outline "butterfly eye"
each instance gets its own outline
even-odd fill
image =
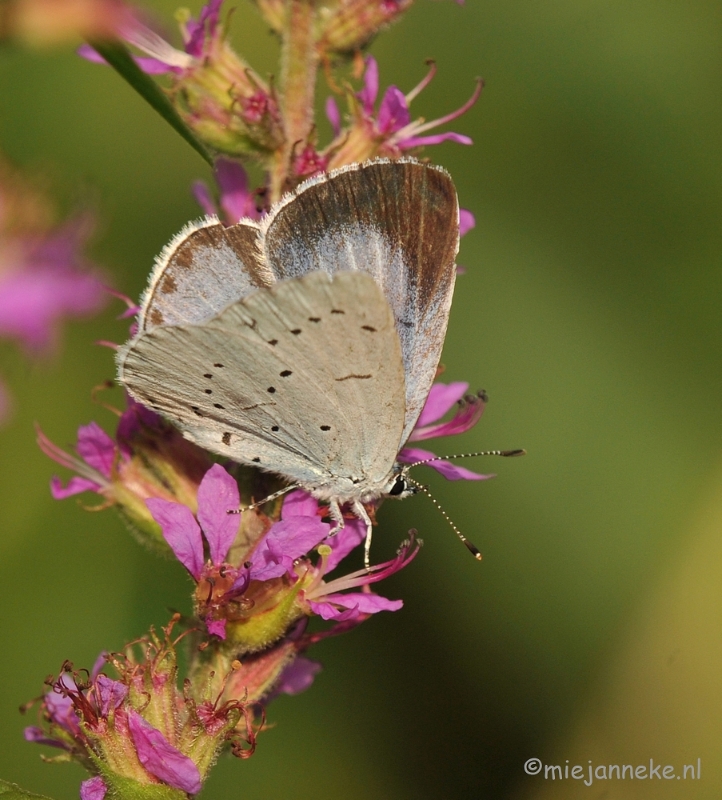
[[[396,478],[388,493],[389,496],[400,497],[405,497],[410,495],[416,493],[417,489],[408,482],[404,476],[400,475],[396,477]]]

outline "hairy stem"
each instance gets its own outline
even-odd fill
[[[314,0],[288,0],[282,46],[280,86],[285,138],[285,142],[277,152],[270,176],[271,200],[276,201],[286,188],[294,148],[307,139],[313,127],[315,86],[319,61],[315,38],[316,9]]]

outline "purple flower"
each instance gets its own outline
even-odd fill
[[[89,490],[106,496],[111,492],[112,482],[112,471],[117,453],[116,445],[109,435],[94,422],[79,428],[76,448],[79,458],[68,454],[48,439],[38,426],[37,431],[37,441],[40,448],[46,455],[58,463],[77,473],[64,487],[58,476],[51,479],[51,493],[54,499],[63,499]]]
[[[409,442],[462,433],[473,427],[479,421],[488,398],[484,392],[474,395],[467,394],[468,383],[456,382],[450,384],[436,383],[432,387],[416,426],[409,438]],[[449,480],[484,480],[494,476],[476,473],[443,460],[436,460],[428,464]],[[435,453],[421,449],[405,447],[400,453],[398,458],[400,462],[409,464],[436,458]],[[452,418],[444,422],[439,422],[456,404],[458,409]]]
[[[67,317],[86,317],[97,312],[105,305],[106,299],[103,283],[98,276],[89,270],[79,254],[80,247],[84,244],[88,234],[87,220],[78,219],[41,238],[10,242],[0,239],[0,337],[18,340],[32,353],[48,352],[57,341],[59,323]]]
[[[174,554],[199,585],[196,597],[203,597],[198,609],[210,633],[222,639],[226,637],[225,627],[226,621],[221,615],[223,608],[245,591],[250,580],[248,570],[228,564],[225,560],[238,532],[240,521],[239,515],[228,512],[239,510],[240,498],[237,483],[222,466],[215,464],[207,471],[198,488],[198,522],[186,505],[158,498],[148,498],[146,503],[153,517],[160,526],[164,537]],[[210,556],[207,562],[204,551],[204,539]]]
[[[412,121],[409,108],[410,103],[432,80],[437,69],[432,62],[428,75],[406,95],[394,85],[387,87],[376,113],[375,106],[379,90],[379,75],[377,62],[371,55],[366,58],[366,69],[363,88],[357,95],[368,123],[372,125],[376,136],[381,139],[386,148],[400,152],[414,148],[451,141],[467,145],[473,144],[468,136],[452,132],[441,133],[430,136],[420,136],[422,133],[452,121],[462,115],[474,105],[480,94],[483,84],[479,81],[470,99],[458,109],[443,117],[427,122],[422,119]]]
[[[135,58],[140,68],[150,75],[166,74],[170,84],[169,94],[178,112],[197,137],[217,151],[236,157],[242,157],[252,153],[266,156],[283,143],[283,126],[275,93],[232,48],[228,40],[227,26],[220,23],[221,0],[210,0],[201,10],[197,19],[190,17],[180,22],[182,49],[177,48],[138,19],[131,20],[120,31],[121,38],[144,54]],[[102,57],[86,44],[78,50],[79,54],[90,61],[103,63]]]
[[[306,691],[312,684],[316,675],[322,668],[322,664],[302,656],[297,656],[289,666],[285,668],[280,677],[278,682],[274,688],[274,695],[281,694],[295,695]]]
[[[339,550],[343,551],[343,547],[334,549],[329,546],[319,547],[320,560],[314,568],[313,578],[310,583],[304,590],[304,598],[308,603],[312,611],[326,620],[333,620],[338,623],[364,620],[368,615],[384,611],[397,611],[404,605],[402,600],[390,600],[370,591],[370,585],[386,578],[408,565],[418,553],[419,545],[412,530],[409,540],[402,544],[395,558],[369,568],[355,571],[327,582],[323,580],[324,576],[333,570],[342,556]],[[365,536],[361,535],[358,540],[359,545]]]
[[[239,510],[240,498],[236,482],[221,465],[214,464],[208,471],[201,482],[198,491],[198,519],[201,523],[202,530],[189,508],[182,504],[156,498],[149,498],[146,502],[154,517],[161,527],[165,538],[178,559],[196,580],[200,581],[203,572],[205,559],[204,554],[203,537],[208,545],[211,565],[217,569],[223,563],[238,531],[240,517],[227,512]]]
[[[473,213],[465,209],[459,209],[459,235],[462,237],[477,225]]]
[[[130,654],[102,654],[91,673],[75,672],[67,661],[60,676],[42,700],[41,715],[50,732],[37,727],[26,728],[25,737],[29,741],[61,747],[82,758],[84,765],[105,763],[104,778],[108,779],[114,774],[152,785],[162,784],[192,794],[201,790],[202,776],[197,764],[175,745],[183,742],[195,744],[200,737],[207,737],[205,744],[214,750],[223,743],[238,719],[242,704],[237,701],[215,706],[216,726],[211,730],[195,712],[199,706],[192,700],[184,710],[185,696],[168,683],[175,661],[170,638],[173,622],[164,631],[167,640],[163,643],[153,634],[145,640],[144,659]],[[103,800],[109,786],[99,775],[81,784],[81,800]],[[120,680],[115,680],[98,671],[107,662],[119,672]],[[137,710],[137,691],[142,688],[142,712],[154,720],[154,725]],[[168,715],[158,714],[158,703],[164,709],[166,704],[177,711]]]
[[[126,410],[120,415],[115,440],[94,422],[79,428],[75,454],[68,453],[54,443],[37,427],[37,442],[43,452],[58,463],[76,473],[65,486],[57,476],[51,479],[51,494],[56,499],[62,499],[88,491],[101,495],[105,501],[102,507],[115,505],[135,528],[140,537],[153,547],[166,547],[160,531],[144,502],[148,497],[175,498],[194,508],[199,484],[209,465],[208,455],[183,438],[178,431],[152,411],[131,399]]]
[[[107,792],[107,785],[100,775],[81,782],[80,793],[80,800],[103,800]]]
[[[0,155],[0,339],[9,339],[19,343],[30,357],[51,354],[58,344],[61,322],[67,318],[85,318],[99,311],[107,300],[104,284],[100,276],[81,253],[93,228],[90,214],[80,214],[60,225],[55,224],[55,213],[48,199],[36,189],[27,178],[4,161]],[[9,411],[11,399],[0,387],[0,420]]]
[[[254,193],[248,190],[248,177],[243,167],[238,163],[229,159],[218,158],[215,163],[214,173],[220,192],[219,203],[224,224],[228,226],[235,224],[242,218],[259,219],[261,215],[257,210]],[[198,203],[209,216],[219,215],[215,202],[207,185],[202,181],[196,181],[193,186],[193,193]]]
[[[227,513],[239,507],[239,495],[236,481],[219,465],[214,465],[202,480],[198,493],[198,522],[186,506],[158,499],[148,499],[147,504],[172,550],[197,583],[194,608],[210,634],[236,642],[250,652],[264,648],[276,641],[301,617],[316,614],[327,620],[342,621],[361,620],[378,611],[399,609],[402,604],[373,594],[368,586],[408,564],[418,549],[411,541],[404,546],[396,559],[328,582],[323,578],[365,540],[365,525],[357,518],[347,519],[344,527],[333,537],[328,537],[330,525],[322,521],[317,501],[301,490],[293,490],[284,499],[281,516],[243,557],[243,563],[228,563],[229,552],[235,540],[239,523],[238,515]],[[257,635],[251,621],[255,615],[264,619],[259,639],[247,637]],[[320,557],[312,559],[313,550],[318,550]]]
[[[195,763],[167,741],[164,735],[132,709],[128,713],[128,727],[140,762],[149,773],[170,786],[196,795],[202,788],[201,775]]]

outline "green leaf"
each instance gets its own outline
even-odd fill
[[[0,797],[4,800],[51,800],[46,796],[36,794],[25,790],[14,784],[12,784],[0,779]]]
[[[109,65],[115,69],[125,81],[153,107],[206,161],[209,165],[213,166],[213,159],[205,147],[195,136],[180,116],[162,89],[147,75],[137,65],[128,49],[118,41],[90,41],[89,43]]]

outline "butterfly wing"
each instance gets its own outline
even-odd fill
[[[249,220],[227,228],[215,219],[209,218],[200,223],[188,225],[171,241],[158,258],[142,303],[139,318],[139,331],[146,332],[160,325],[204,324],[229,305],[258,288],[271,285],[276,280],[261,259],[258,246],[259,228]]]
[[[406,386],[406,415],[398,449],[404,444],[417,420],[433,382],[443,346],[455,279],[455,258],[458,248],[458,204],[452,180],[443,169],[411,160],[377,161],[345,168],[307,182],[280,203],[263,223],[263,259],[278,281],[316,271],[335,272],[355,270],[370,274],[381,287],[393,312],[402,352]]]
[[[365,274],[315,272],[250,294],[201,326],[161,326],[139,335],[119,352],[119,377],[136,399],[170,417],[190,440],[218,454],[280,474],[309,488],[326,487],[333,497],[354,486],[356,496],[384,482],[393,467],[404,422],[404,378],[400,346],[391,310],[376,282]]]

